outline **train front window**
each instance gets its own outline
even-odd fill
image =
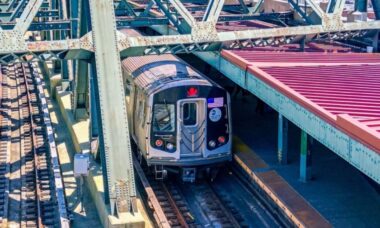
[[[154,106],[153,121],[153,131],[168,132],[174,132],[175,130],[175,106],[172,104],[155,104]]]
[[[195,103],[185,103],[183,106],[183,123],[185,126],[189,126],[196,125],[197,121],[197,104]]]

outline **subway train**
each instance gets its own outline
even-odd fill
[[[193,182],[199,177],[208,175],[215,176],[219,167],[232,159],[231,149],[232,145],[230,97],[227,91],[174,55],[168,54],[156,55],[129,57],[122,61],[122,69],[127,98],[128,119],[132,138],[137,149],[140,161],[144,162],[154,174],[156,179],[164,179],[171,173],[181,177],[183,181]],[[130,29],[120,31],[129,36],[141,36],[136,30]]]

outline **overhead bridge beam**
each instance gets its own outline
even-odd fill
[[[168,25],[170,21],[167,17],[116,17],[116,23],[118,28],[125,27],[143,27],[155,25]],[[233,15],[219,16],[218,22],[231,22],[235,21],[254,20],[277,20],[275,19],[288,20],[293,17],[293,12],[285,12],[283,13],[267,13],[251,15]],[[200,20],[204,17],[198,16],[193,17],[197,20]],[[182,16],[177,18],[181,21],[183,20]]]
[[[276,28],[254,29],[235,31],[216,32],[214,25],[208,26],[204,26],[204,22],[198,22],[186,9],[182,4],[172,0],[173,6],[180,14],[184,21],[192,24],[192,30],[190,34],[158,36],[132,37],[126,37],[118,34],[117,45],[122,57],[129,55],[137,55],[152,54],[188,52],[199,51],[208,51],[220,47],[222,44],[229,48],[237,48],[244,47],[244,42],[253,43],[257,41],[260,45],[267,45],[273,43],[267,42],[260,43],[264,39],[270,40],[283,39],[285,43],[292,40],[288,37],[302,36],[316,34],[325,34],[328,39],[340,39],[349,37],[347,34],[357,35],[364,34],[356,31],[363,31],[380,29],[380,21],[372,21],[343,23],[340,16],[332,16],[341,12],[341,0],[335,1],[338,7],[334,8],[334,13],[329,14],[324,12],[319,12],[319,6],[314,4],[313,6],[324,18],[322,25],[314,25]],[[31,23],[31,19],[38,13],[38,4],[42,4],[42,0],[35,0],[35,5],[29,5],[33,10],[26,13],[16,25],[14,30],[10,31],[0,30],[0,56],[8,55],[9,53],[20,55],[27,53],[49,53],[62,51],[70,54],[61,56],[75,58],[82,55],[75,55],[71,53],[85,52],[94,51],[92,35],[88,34],[78,39],[54,41],[47,41],[25,42],[23,38],[23,34]],[[119,27],[126,26],[141,26],[145,19],[138,19],[133,22],[128,19],[120,18],[117,23]],[[232,17],[218,17],[219,20],[236,20]],[[164,19],[158,18],[153,23],[161,24],[165,22]],[[35,29],[42,29],[41,25],[36,25]],[[51,28],[59,28],[59,25],[52,25]],[[257,16],[253,15],[248,17],[254,18]],[[249,16],[243,16],[244,19]],[[234,44],[229,46],[230,43]]]
[[[38,11],[36,15],[36,17],[57,17],[59,16],[59,12],[56,10],[46,10],[42,11]],[[0,12],[0,18],[4,19],[2,20],[7,20],[12,14],[12,12]],[[18,16],[18,17],[20,16],[22,12],[20,12]]]
[[[37,31],[56,30],[70,30],[71,28],[71,23],[73,23],[69,20],[57,20],[57,21],[37,22],[33,22],[31,23],[29,29],[28,27],[28,31]],[[15,27],[16,23],[14,22],[9,22],[5,23],[0,23],[0,27],[5,30],[11,30]]]

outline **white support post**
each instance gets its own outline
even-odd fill
[[[224,0],[210,0],[206,9],[206,11],[203,17],[203,21],[213,21],[216,25],[216,21],[217,22],[222,9],[224,4]]]

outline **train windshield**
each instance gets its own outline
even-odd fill
[[[154,131],[167,132],[174,132],[175,130],[175,108],[174,104],[155,104],[154,106],[153,121],[153,129]]]
[[[183,124],[186,126],[191,126],[196,125],[197,121],[197,104],[195,103],[185,103],[183,106]]]

